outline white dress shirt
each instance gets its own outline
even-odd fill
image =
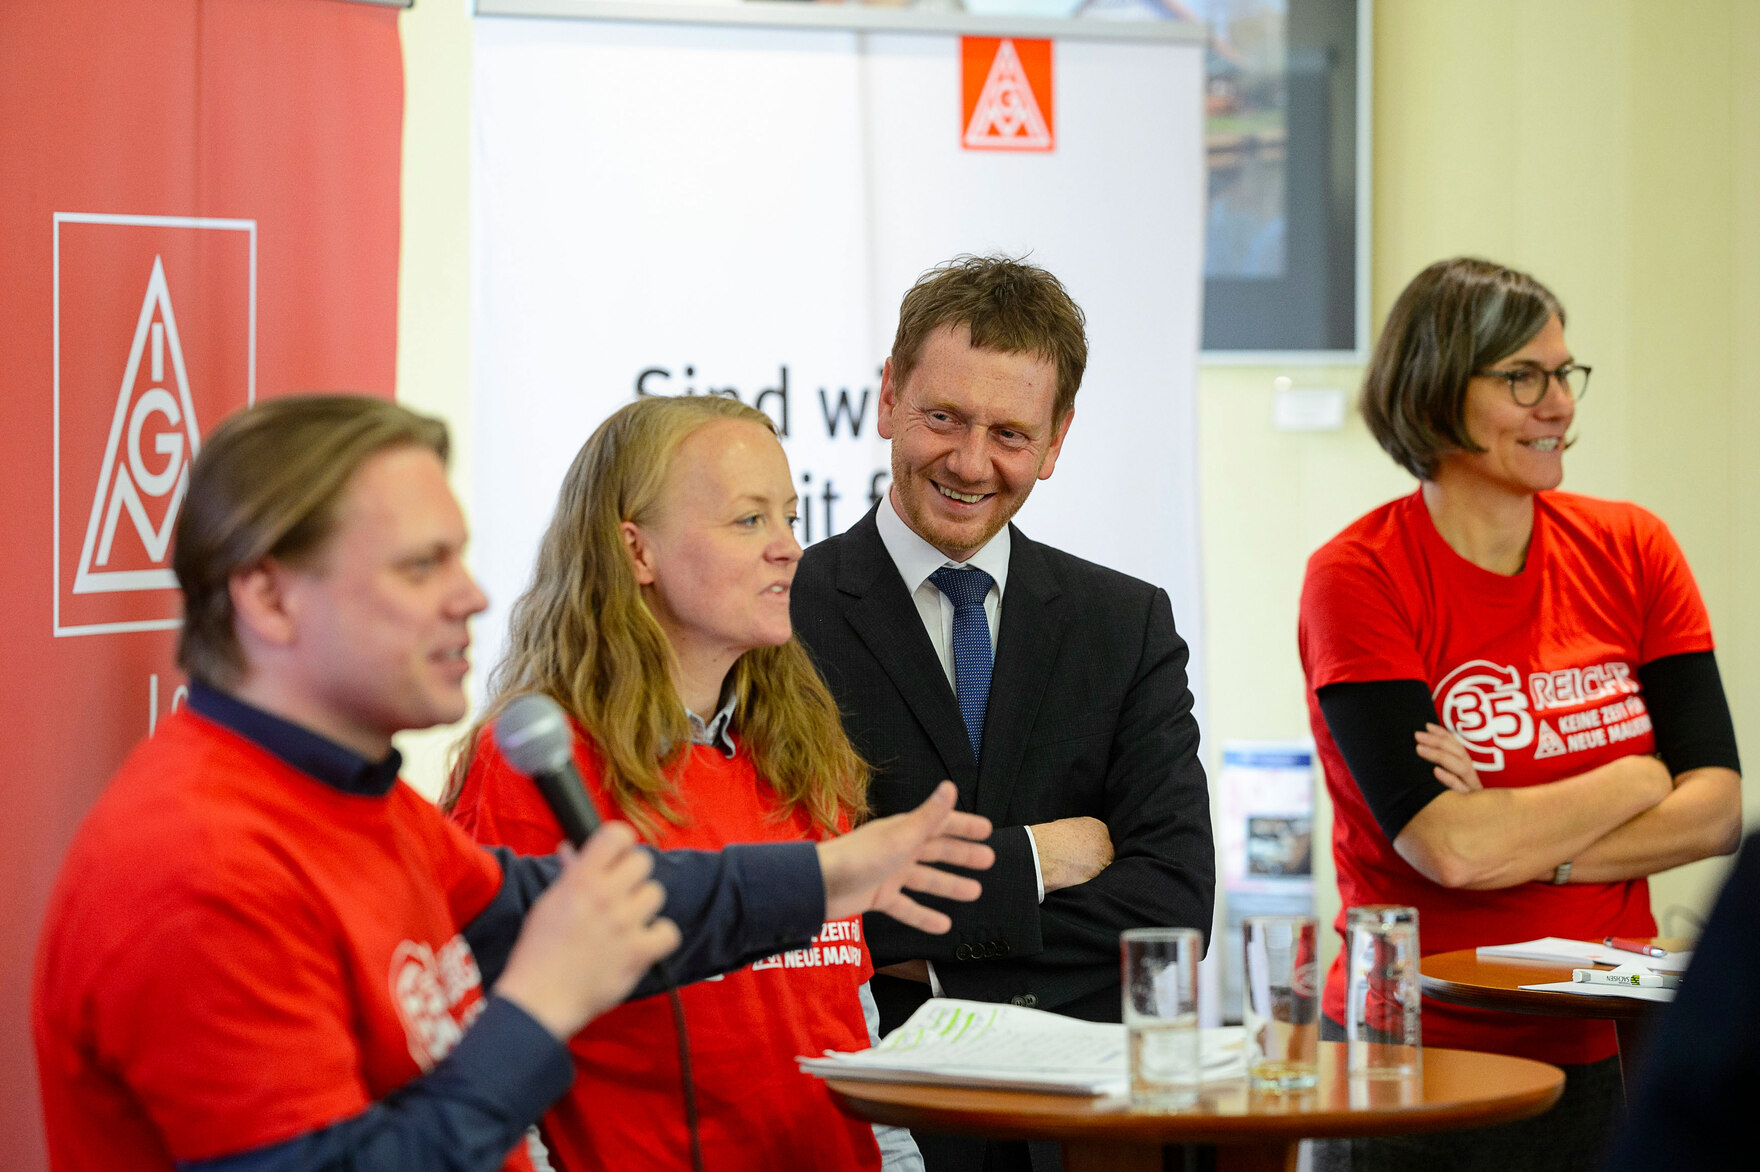
[[[929,578],[939,568],[979,568],[990,575],[994,584],[984,600],[993,656],[997,642],[1003,594],[1005,590],[1012,547],[1010,529],[1006,526],[965,562],[953,562],[911,529],[897,513],[889,492],[878,506],[876,520],[880,537],[912,598],[950,686],[957,692],[952,633],[955,606]],[[1025,827],[1034,864],[1038,901],[1044,900],[1043,878],[1032,829]]]

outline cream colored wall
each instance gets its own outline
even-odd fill
[[[1741,0],[1666,5],[1600,0],[1384,0],[1375,11],[1372,316],[1377,325],[1404,283],[1428,262],[1453,254],[1478,254],[1530,270],[1556,290],[1569,309],[1572,351],[1595,368],[1593,390],[1579,413],[1580,442],[1567,459],[1568,489],[1637,501],[1664,517],[1682,543],[1711,611],[1740,742],[1760,757],[1760,505],[1760,468],[1744,451],[1760,439],[1760,6]],[[1268,425],[1272,378],[1288,374],[1296,384],[1358,386],[1360,369],[1204,369],[1199,399],[1211,752],[1227,737],[1299,737],[1308,731],[1294,634],[1302,567],[1308,553],[1359,513],[1412,487],[1354,420],[1340,433],[1278,434]],[[1726,865],[1712,860],[1656,878],[1652,902],[1666,929],[1688,926],[1669,909],[1704,910]],[[1328,858],[1319,877],[1327,919],[1338,908]]]
[[[1474,252],[1530,269],[1557,290],[1571,311],[1570,344],[1597,372],[1568,464],[1570,489],[1637,500],[1666,518],[1682,542],[1711,608],[1741,743],[1760,755],[1760,597],[1760,525],[1760,467],[1742,449],[1760,439],[1760,5],[1734,0],[1657,5],[1630,0],[1383,0],[1375,14],[1373,317],[1378,322],[1404,282],[1431,259]],[[1308,731],[1293,637],[1302,566],[1308,553],[1356,515],[1411,486],[1353,420],[1339,433],[1282,434],[1269,428],[1272,378],[1355,389],[1356,368],[1206,368],[1200,379],[1200,449],[1207,615],[1210,753],[1226,738],[1297,737]],[[454,485],[469,496],[469,23],[466,0],[421,0],[401,17],[406,71],[403,265],[398,397],[454,424]],[[1664,875],[1655,884],[1657,913],[1703,908],[1723,869],[1715,862]],[[452,729],[402,739],[414,780],[435,789]],[[1320,851],[1321,890],[1331,892],[1330,860]]]
[[[415,409],[447,420],[452,436],[451,479],[461,501],[470,500],[472,457],[469,401],[471,356],[469,294],[469,146],[471,34],[467,0],[421,0],[399,16],[405,69],[405,110],[403,164],[403,227],[399,297],[398,399]],[[401,735],[396,742],[406,758],[405,777],[432,798],[443,782],[446,754],[461,729],[453,727]]]

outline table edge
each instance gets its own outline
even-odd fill
[[[1162,1115],[1116,1112],[1063,1116],[1019,1116],[999,1127],[991,1120],[976,1126],[965,1118],[979,1109],[907,1105],[863,1097],[866,1090],[899,1084],[829,1078],[823,1080],[835,1103],[846,1113],[870,1122],[1005,1139],[1073,1142],[1101,1139],[1116,1143],[1199,1143],[1223,1145],[1274,1144],[1306,1138],[1349,1138],[1434,1132],[1512,1122],[1536,1116],[1551,1108],[1561,1097],[1566,1076],[1554,1065],[1509,1055],[1496,1056],[1548,1068],[1554,1076],[1543,1088],[1494,1101],[1510,1109],[1487,1121],[1462,1120],[1459,1104],[1393,1106],[1360,1112],[1216,1115],[1176,1112]],[[1131,1121],[1133,1130],[1152,1131],[1156,1119],[1180,1120],[1183,1124],[1167,1137],[1139,1136],[1115,1126],[1121,1119]],[[1425,1053],[1449,1052],[1478,1053],[1438,1047]]]
[[[1467,984],[1424,972],[1423,963],[1439,957],[1476,956],[1476,949],[1463,949],[1429,955],[1420,959],[1420,989],[1422,994],[1447,1004],[1497,1012],[1586,1020],[1618,1021],[1641,1020],[1666,1007],[1667,1003],[1620,997],[1597,997],[1556,991],[1509,989],[1493,986]],[[1554,970],[1554,980],[1569,980],[1572,967],[1521,962],[1510,966]]]

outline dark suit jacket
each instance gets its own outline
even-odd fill
[[[948,996],[1031,1005],[1096,1020],[1120,1020],[1119,931],[1134,926],[1187,926],[1209,932],[1213,905],[1214,857],[1206,778],[1198,757],[1199,735],[1186,678],[1187,644],[1176,634],[1168,596],[1156,587],[1029,540],[1014,528],[980,762],[975,763],[953,691],[871,513],[846,533],[815,544],[803,556],[791,590],[793,624],[840,705],[847,731],[874,771],[871,800],[877,815],[900,812],[920,803],[944,777],[956,781],[962,807],[994,821],[997,859],[975,904],[929,901],[951,914],[955,928],[944,937],[920,933],[879,914],[867,917],[866,933],[876,967],[913,957],[930,959]],[[1049,894],[1038,904],[1027,825],[1080,815],[1103,819],[1115,846],[1115,861],[1092,881]],[[887,978],[874,982],[886,1030],[896,1027],[928,990],[919,984],[910,1004],[882,994]]]

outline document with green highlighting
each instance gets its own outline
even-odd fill
[[[802,1070],[822,1077],[925,1083],[1091,1095],[1123,1094],[1128,1088],[1127,1037],[1124,1025],[1088,1022],[1026,1007],[933,997],[873,1049],[798,1058]],[[1200,1030],[1206,1078],[1225,1078],[1239,1073],[1243,1032],[1237,1028]]]

